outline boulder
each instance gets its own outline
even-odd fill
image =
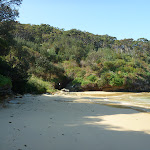
[[[64,92],[69,92],[69,89],[64,88],[62,89],[60,90]]]

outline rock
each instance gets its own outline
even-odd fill
[[[69,92],[69,89],[67,89],[63,88],[63,89],[60,90],[64,92]]]
[[[14,97],[17,98],[22,98],[24,96],[20,94],[18,94]]]
[[[75,92],[84,91],[82,90],[81,89],[81,85],[79,84],[73,85],[71,81],[70,83],[67,84],[66,89],[69,89],[70,92]]]

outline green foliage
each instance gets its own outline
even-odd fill
[[[45,24],[38,25],[22,24],[12,21],[0,22],[0,48],[1,52],[0,63],[0,74],[10,77],[12,81],[13,91],[18,92],[23,92],[42,93],[55,88],[59,89],[65,87],[70,80],[74,86],[79,85],[81,90],[102,90],[106,88],[114,88],[124,87],[124,90],[132,90],[143,89],[140,87],[150,87],[150,56],[149,52],[150,46],[150,42],[146,39],[139,39],[135,41],[131,39],[118,40],[114,37],[106,35],[96,35],[78,30],[74,29],[67,31],[53,27],[49,25]],[[57,85],[61,82],[61,86]],[[50,83],[51,87],[48,86]]]
[[[95,84],[96,86],[96,82],[97,78],[95,75],[90,75],[86,77],[85,76],[83,77],[76,77],[72,82],[73,85],[79,85],[84,88],[85,86],[93,84],[94,85]]]
[[[119,74],[114,74],[112,73],[109,79],[109,84],[112,86],[123,86],[124,80],[123,76]]]
[[[115,62],[113,61],[105,61],[104,63],[104,67],[106,70],[115,71],[116,67],[115,66]]]
[[[42,79],[32,76],[25,85],[25,92],[30,93],[34,93],[38,94],[39,92],[39,94],[46,93],[53,93],[57,90],[55,90],[53,85],[49,82],[43,81]]]
[[[95,82],[97,79],[98,78],[94,75],[91,75],[87,77],[87,81],[88,80],[92,82]]]
[[[100,78],[97,82],[97,83],[100,89],[101,88],[102,88],[108,85],[110,77],[111,77],[111,74],[107,72],[106,72],[102,74]]]
[[[81,87],[84,87],[91,84],[92,83],[94,83],[89,80],[83,80],[81,84]]]
[[[21,4],[22,0],[1,0],[0,3],[0,9],[1,13],[0,22],[2,21],[11,20],[15,20],[15,19],[18,15],[19,14],[17,9],[14,9],[14,7],[19,6]]]
[[[83,80],[83,78],[79,77],[76,78],[72,81],[73,85],[80,84],[82,84]]]
[[[125,63],[126,64],[125,60],[121,59],[116,59],[114,63],[115,68],[124,67]]]
[[[12,84],[11,79],[0,74],[0,87],[8,87],[6,86],[11,87],[12,87]]]
[[[75,74],[77,75],[75,76],[83,78],[85,76],[86,72],[85,70],[81,70]]]

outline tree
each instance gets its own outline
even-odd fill
[[[5,55],[9,52],[10,46],[11,46],[13,42],[14,44],[13,40],[12,33],[11,33],[14,28],[14,21],[19,14],[17,9],[15,7],[19,6],[21,4],[22,0],[0,0],[0,51],[1,55]]]
[[[23,0],[1,0],[0,3],[0,22],[5,21],[15,20],[16,18],[16,16],[17,18],[19,14],[17,9],[15,7],[20,5],[22,1]]]
[[[13,38],[12,31],[14,28],[13,22],[11,21],[7,22],[9,21],[2,21],[4,22],[0,22],[0,55],[5,55],[9,52],[10,48],[10,46],[14,44]]]

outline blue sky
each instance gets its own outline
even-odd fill
[[[146,38],[150,41],[150,0],[23,0],[23,2],[19,9],[20,16],[17,20],[21,23],[40,24],[44,23],[61,29],[63,28],[66,30],[74,29],[78,29],[82,31],[86,31],[95,34],[103,35],[106,34],[117,37],[117,39],[131,38],[135,39],[142,38]]]

